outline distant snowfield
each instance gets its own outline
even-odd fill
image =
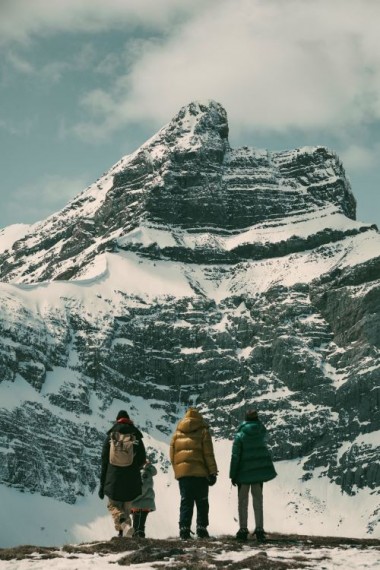
[[[0,296],[3,305],[6,297],[13,297],[23,302],[32,311],[34,306],[38,313],[40,305],[64,306],[64,299],[70,298],[82,303],[90,309],[110,311],[109,299],[117,306],[121,301],[121,293],[146,301],[151,301],[164,297],[186,297],[201,293],[218,302],[231,295],[246,294],[254,295],[276,285],[291,286],[297,283],[308,283],[323,274],[337,267],[344,268],[362,263],[379,255],[380,249],[380,234],[375,231],[368,231],[341,241],[309,251],[291,254],[286,256],[255,261],[242,262],[231,267],[227,274],[220,270],[220,266],[191,264],[162,260],[152,260],[131,252],[105,253],[97,257],[95,262],[89,265],[78,279],[70,281],[54,281],[31,284],[10,284],[0,283]],[[122,294],[124,307],[127,302]]]
[[[337,231],[357,230],[368,225],[348,218],[338,210],[336,206],[330,205],[326,207],[292,215],[282,219],[270,220],[240,231],[231,230],[227,236],[215,234],[215,229],[211,232],[202,231],[190,232],[185,229],[154,226],[140,226],[124,236],[119,238],[118,242],[120,246],[131,244],[140,244],[147,247],[156,243],[160,248],[182,246],[193,250],[200,247],[230,251],[240,246],[248,244],[272,244],[287,240],[293,237],[307,238],[327,229]],[[223,230],[223,234],[227,231]]]

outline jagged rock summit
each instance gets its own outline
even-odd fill
[[[307,528],[313,522],[313,532],[351,533],[351,512],[356,508],[358,534],[379,532],[377,495],[380,484],[379,446],[380,262],[380,236],[376,226],[355,221],[355,200],[339,157],[322,146],[279,152],[229,147],[226,111],[213,101],[184,106],[172,121],[131,155],[126,156],[61,211],[31,227],[8,247],[0,247],[0,402],[0,480],[2,485],[72,503],[92,494],[97,484],[100,448],[104,433],[121,405],[128,408],[139,426],[146,434],[148,447],[160,465],[160,476],[169,482],[160,489],[171,488],[167,459],[167,439],[187,405],[196,405],[210,422],[217,440],[220,468],[226,474],[231,438],[247,407],[257,407],[271,434],[270,443],[280,476],[269,485],[268,498],[276,497],[275,530],[289,532]],[[19,439],[20,421],[28,434],[24,442]],[[219,482],[228,497],[227,476]]]
[[[321,225],[311,245],[315,247],[327,241],[322,229],[328,228],[332,239],[370,229],[369,226],[354,224],[342,228],[342,215],[355,220],[355,201],[339,158],[324,147],[304,148],[289,152],[270,152],[247,148],[231,149],[228,142],[228,125],[226,112],[220,104],[210,101],[206,103],[194,102],[182,108],[172,121],[135,152],[123,158],[100,179],[71,202],[60,212],[37,224],[0,257],[0,276],[3,281],[31,283],[37,281],[78,277],[86,273],[86,269],[98,254],[104,251],[114,251],[119,246],[135,250],[149,248],[150,254],[188,261],[210,260],[210,249],[216,260],[227,262],[278,256],[307,247],[302,224],[310,218]],[[295,230],[292,236],[287,235],[292,224]]]

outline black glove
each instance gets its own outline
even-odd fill
[[[98,492],[98,495],[101,500],[104,499],[104,491],[101,487]]]
[[[211,486],[212,486],[216,483],[217,479],[217,475],[215,474],[211,474],[207,477],[208,485]]]
[[[232,479],[231,482],[233,486],[236,486],[237,484],[236,480]]]

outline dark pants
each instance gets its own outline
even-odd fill
[[[255,521],[256,530],[263,530],[264,526],[263,519],[263,483],[256,483],[252,484],[238,484],[238,502],[239,522],[240,528],[248,528],[248,511],[249,491],[251,491]]]
[[[193,516],[194,502],[197,509],[197,517],[196,521],[197,527],[207,527],[209,523],[208,515],[209,511],[208,493],[209,489],[207,478],[203,477],[184,477],[179,479],[179,485],[181,497],[180,510],[180,518],[179,523],[180,527],[190,528]]]
[[[140,510],[136,511],[132,511],[133,523],[133,527],[135,531],[140,531],[145,532],[145,526],[147,517],[149,513],[149,511],[145,511]]]

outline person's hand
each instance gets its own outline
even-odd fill
[[[235,479],[232,479],[231,482],[233,486],[237,486],[237,483]]]
[[[207,478],[209,487],[210,486],[212,486],[216,483],[217,479],[217,475],[215,474],[210,474]]]
[[[98,495],[101,500],[104,499],[104,491],[101,487],[98,492]]]

